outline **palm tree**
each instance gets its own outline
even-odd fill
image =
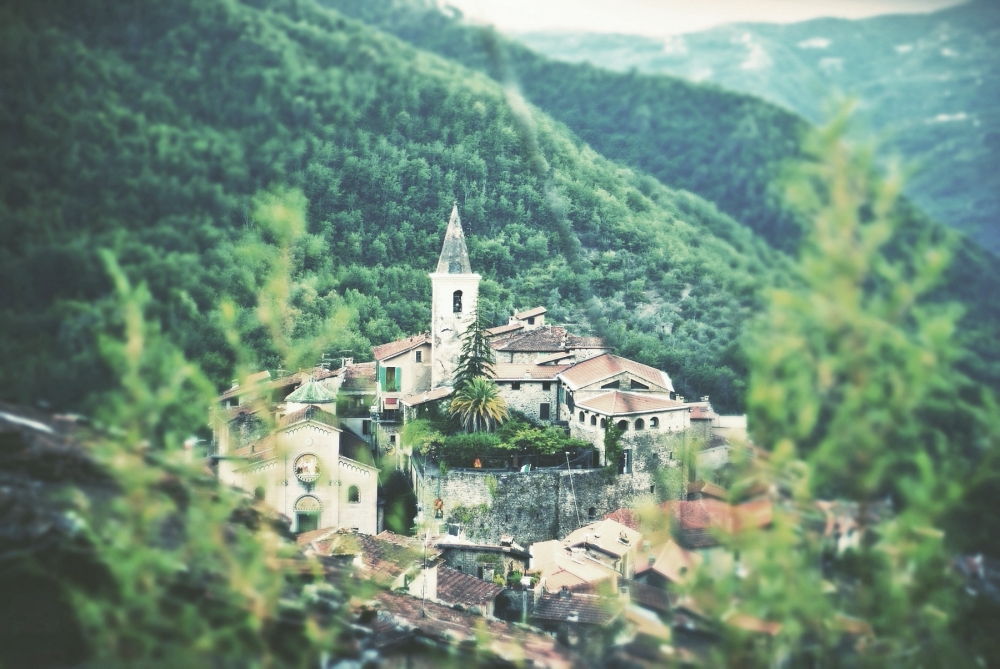
[[[480,376],[473,378],[457,389],[449,407],[449,413],[453,415],[458,414],[464,427],[467,432],[489,431],[509,418],[507,403],[499,394],[497,386],[488,378]]]

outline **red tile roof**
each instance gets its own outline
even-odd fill
[[[610,415],[628,414],[658,411],[683,410],[685,405],[681,402],[657,395],[618,391],[611,391],[604,394],[580,400],[576,402],[577,407]]]
[[[691,407],[691,411],[690,420],[712,420],[718,417],[717,416],[712,409],[711,406],[701,405],[695,405]]]
[[[702,562],[702,558],[699,554],[686,550],[671,539],[663,544],[653,547],[649,553],[640,556],[641,561],[645,557],[645,562],[638,562],[636,569],[636,576],[651,570],[675,583],[683,583]],[[652,564],[649,563],[652,557]]]
[[[668,594],[666,590],[650,585],[627,579],[620,579],[619,585],[628,587],[630,596],[633,601],[645,607],[664,613],[668,612],[671,607],[671,602]]]
[[[520,323],[511,323],[486,329],[485,332],[491,336],[496,336],[512,332],[523,329],[524,325]]]
[[[555,380],[556,375],[568,369],[571,365],[549,365],[525,364],[498,363],[494,364],[494,373],[493,378],[497,380]]]
[[[494,583],[485,581],[442,564],[437,567],[437,599],[449,605],[459,604],[467,607],[476,606],[484,608],[500,594],[504,588]]]
[[[494,337],[489,344],[498,351],[526,352],[552,352],[565,351],[570,348],[608,348],[601,338],[589,337],[579,337],[568,332],[563,326],[545,326],[525,332],[517,332],[504,336]]]
[[[415,335],[392,342],[373,347],[373,355],[376,360],[382,361],[418,347],[422,345],[431,343],[431,338],[429,333],[424,333],[419,335]]]
[[[666,373],[649,366],[608,353],[600,355],[578,363],[562,375],[563,380],[571,390],[596,383],[602,380],[621,373],[626,372],[661,389],[668,391],[673,391],[672,383]]]
[[[449,387],[442,387],[421,393],[417,393],[399,398],[400,402],[408,406],[417,406],[425,403],[442,399],[449,396],[453,393],[454,389]]]
[[[370,391],[374,392],[376,383],[376,371],[374,362],[366,362],[353,364],[344,369],[344,379],[341,386],[341,390]]]
[[[575,358],[576,354],[570,351],[563,352],[559,352],[538,358],[535,362],[535,364],[542,365],[561,360],[565,360],[571,358]]]
[[[559,645],[555,639],[545,634],[529,631],[504,622],[485,619],[481,616],[432,602],[423,602],[417,598],[390,592],[381,592],[376,597],[379,612],[373,624],[375,644],[387,652],[403,646],[406,639],[430,640],[444,646],[457,647],[464,642],[476,642],[477,656],[485,660],[492,657],[503,661],[487,663],[516,666],[527,665],[541,669],[571,669],[590,666],[575,654]]]
[[[723,500],[727,499],[729,494],[726,489],[714,483],[701,480],[697,480],[687,484],[687,494],[700,494],[717,499]]]
[[[290,386],[297,386],[311,378],[317,381],[339,375],[343,369],[328,370],[321,367],[317,367],[309,370],[303,370],[270,380],[270,374],[266,371],[258,372],[247,377],[244,384],[226,390],[223,394],[216,398],[216,401],[222,401],[234,396],[271,389],[275,389]]]
[[[552,594],[543,594],[536,602],[532,617],[536,619],[578,623],[594,625],[606,625],[616,618],[623,607],[623,603],[619,600],[606,598],[596,595],[559,592]]]
[[[515,313],[514,317],[518,319],[525,319],[547,313],[547,309],[544,307],[536,307],[519,313]]]
[[[628,527],[636,531],[640,531],[640,520],[638,512],[632,509],[625,508],[621,508],[605,515],[604,518],[612,520]]]
[[[773,521],[773,506],[770,499],[756,500],[737,505],[732,505],[711,498],[691,501],[669,501],[660,505],[664,510],[670,512],[679,525],[683,542],[690,547],[705,547],[719,544],[716,534],[720,532],[732,533],[754,528],[764,528]]]

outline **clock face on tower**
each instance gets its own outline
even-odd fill
[[[320,475],[320,463],[318,458],[313,454],[303,454],[296,459],[294,463],[294,472],[296,477],[302,482],[309,483],[316,481]]]

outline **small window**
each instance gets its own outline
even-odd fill
[[[628,421],[623,419],[618,422],[617,425],[618,428],[623,431],[627,431],[629,427],[629,425]]]
[[[463,311],[462,298],[463,294],[461,290],[453,292],[453,313],[460,313]]]
[[[630,388],[633,390],[648,390],[649,386],[632,379],[630,382]]]
[[[590,424],[593,426],[597,426],[597,417],[596,415],[592,415],[590,420]]]
[[[601,417],[599,426],[602,430],[607,428],[607,423],[606,419],[602,418]]]
[[[396,444],[396,436],[395,434],[391,434],[390,436],[389,434],[389,442],[394,445]]]
[[[254,489],[254,501],[260,502],[265,500],[265,491],[264,487],[259,486]]]
[[[550,403],[541,403],[539,406],[539,418],[542,420],[548,420],[550,416]]]
[[[534,325],[535,323],[535,317],[529,317],[527,320],[528,325]]]
[[[658,417],[652,417],[650,420],[650,426],[648,426],[652,429],[657,429],[659,426],[659,421]]]
[[[543,382],[542,385],[542,390],[545,391],[549,391],[551,388],[551,382]]]
[[[644,419],[640,418],[635,421],[635,429],[638,430],[644,430],[645,428],[645,424]]]
[[[655,484],[651,485],[649,490],[650,494],[654,494],[655,492]]]
[[[596,508],[591,506],[588,510],[588,519],[593,521],[596,517]]]
[[[362,420],[362,434],[365,436],[371,435],[371,420]]]
[[[585,412],[581,411],[579,414],[578,418],[580,423],[584,423],[585,421]]]
[[[348,502],[353,503],[360,503],[360,492],[358,487],[351,485],[348,490]]]
[[[419,363],[423,362],[422,355],[422,351],[420,350],[416,350],[414,356],[415,362]]]
[[[619,389],[620,385],[620,381],[616,381],[605,384],[600,387],[603,389]]]
[[[516,381],[511,383],[511,389],[514,390],[520,390],[520,386],[521,386],[520,382]]]

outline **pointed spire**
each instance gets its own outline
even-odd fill
[[[472,271],[461,223],[458,212],[456,200],[453,207],[437,268],[437,273],[444,274],[472,274]]]

